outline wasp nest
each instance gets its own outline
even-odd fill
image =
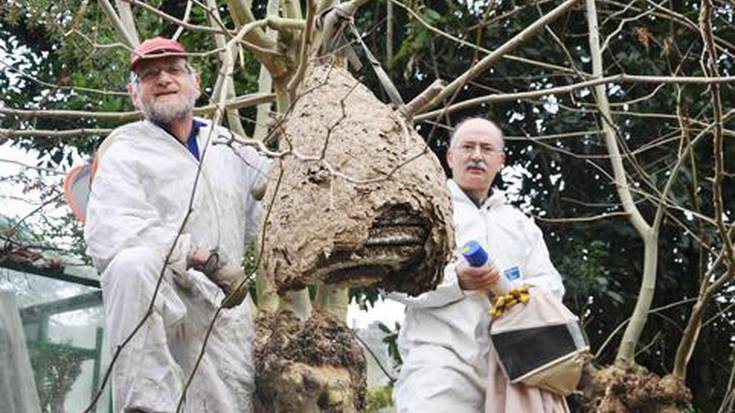
[[[441,279],[443,267],[453,248],[454,238],[451,222],[451,205],[443,170],[438,160],[422,139],[399,113],[381,102],[346,70],[334,67],[319,66],[311,69],[291,110],[278,127],[280,151],[292,152],[275,162],[265,198],[265,210],[271,209],[265,219],[264,267],[268,276],[274,279],[280,292],[301,288],[315,282],[360,286],[376,285],[388,291],[398,291],[415,295],[434,288]]]

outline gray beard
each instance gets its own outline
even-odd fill
[[[142,110],[146,118],[155,123],[165,124],[167,125],[172,123],[173,121],[185,119],[187,115],[193,108],[197,97],[191,96],[187,99],[183,99],[176,103],[168,104],[154,102],[150,104],[142,106]]]

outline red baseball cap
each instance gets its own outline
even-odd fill
[[[137,46],[131,54],[130,57],[129,69],[134,71],[134,68],[143,58],[147,56],[169,52],[182,54],[186,53],[184,47],[177,41],[160,37],[155,37],[144,41]]]

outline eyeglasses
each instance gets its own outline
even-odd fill
[[[458,146],[459,150],[465,155],[470,155],[475,153],[478,147],[480,153],[484,156],[488,156],[494,153],[504,153],[503,149],[497,149],[492,146],[488,144],[479,143],[471,142],[465,142]]]
[[[181,63],[165,63],[156,65],[150,66],[140,71],[135,73],[136,78],[143,81],[148,81],[153,79],[157,79],[162,72],[165,72],[172,76],[177,77],[192,73],[191,69],[187,64]]]

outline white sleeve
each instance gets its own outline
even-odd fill
[[[124,249],[134,247],[147,247],[164,255],[169,251],[176,240],[170,260],[171,263],[185,263],[189,252],[194,248],[190,234],[183,233],[176,239],[179,229],[172,223],[164,223],[155,207],[149,201],[141,184],[141,178],[135,169],[135,156],[128,156],[122,151],[109,151],[100,165],[92,185],[87,211],[84,233],[87,246],[87,254],[92,258],[96,268],[102,272],[117,254]]]
[[[554,266],[550,259],[548,250],[543,237],[543,234],[539,227],[529,218],[524,218],[526,221],[524,227],[524,236],[529,247],[529,252],[523,269],[524,275],[523,280],[516,280],[514,284],[523,283],[528,283],[548,290],[561,299],[565,293],[565,289],[560,275]]]
[[[255,200],[250,192],[251,187],[262,180],[268,182],[271,165],[271,160],[261,155],[251,147],[244,147],[238,150],[237,149],[238,157],[242,162],[246,181],[244,186],[247,192],[246,197],[247,201],[246,212],[247,210],[245,239],[248,241],[259,236],[260,223],[263,212],[260,201]]]
[[[450,263],[445,267],[443,281],[437,286],[435,290],[425,292],[417,296],[413,297],[403,293],[393,292],[386,295],[389,298],[402,303],[408,307],[419,308],[424,308],[441,307],[458,301],[462,299],[466,296],[464,291],[459,286],[454,268],[456,263]]]

